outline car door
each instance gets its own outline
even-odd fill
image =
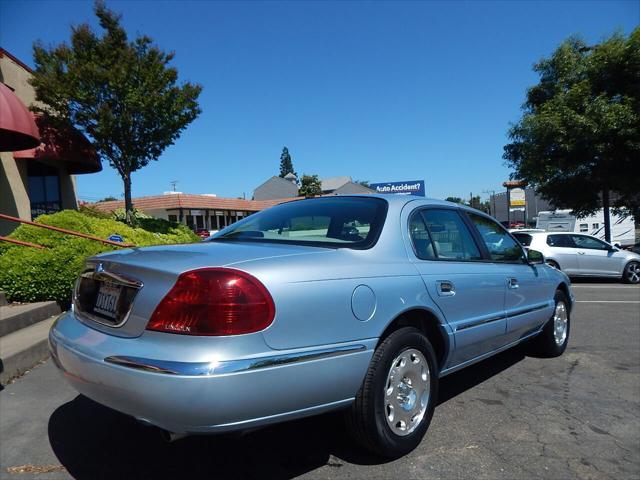
[[[545,273],[546,266],[540,265],[534,265],[527,262],[523,248],[501,225],[489,217],[467,211],[467,216],[475,228],[482,242],[491,261],[499,271],[506,286],[505,305],[505,312],[507,317],[506,334],[506,343],[512,343],[537,331],[548,318],[553,308],[553,290]]]
[[[500,347],[505,343],[506,320],[503,308],[506,285],[503,272],[494,265],[485,262],[475,239],[457,208],[437,207],[425,207],[416,210],[409,216],[409,231],[414,253],[413,260],[423,280],[430,297],[441,311],[454,332],[455,348],[446,367],[453,367]]]
[[[578,254],[570,234],[548,234],[546,239],[547,247],[546,251],[543,252],[549,259],[557,262],[561,270],[568,274],[568,275],[579,274],[578,259]]]
[[[620,258],[615,256],[615,252],[610,245],[596,238],[587,235],[573,234],[571,237],[576,249],[580,274],[597,276],[600,275],[606,276],[617,275],[621,275],[622,271],[622,262]]]

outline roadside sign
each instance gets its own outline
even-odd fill
[[[525,194],[525,190],[521,188],[512,188],[509,193],[510,197],[510,207],[524,207],[526,204]]]
[[[124,241],[124,240],[122,236],[117,234],[113,234],[108,237],[108,240],[116,242],[120,242],[123,243]]]
[[[424,180],[414,180],[410,181],[403,181],[379,183],[370,184],[369,187],[378,193],[387,194],[399,194],[408,195],[425,196],[425,185]]]

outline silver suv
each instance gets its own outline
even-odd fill
[[[629,251],[621,250],[593,236],[589,235],[570,232],[549,232],[537,230],[519,230],[511,233],[525,247],[542,252],[548,264],[563,271],[568,275],[574,277],[584,276],[621,278],[625,283],[640,284],[640,255]]]

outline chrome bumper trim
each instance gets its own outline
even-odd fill
[[[205,362],[186,362],[168,361],[127,356],[111,356],[104,358],[105,362],[130,368],[163,374],[190,376],[206,376],[241,372],[261,369],[340,356],[366,350],[366,346],[361,344],[342,346],[269,356],[259,357],[247,359]]]

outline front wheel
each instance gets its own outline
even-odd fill
[[[554,297],[555,303],[555,307],[554,312],[539,335],[533,341],[534,352],[545,357],[556,357],[562,355],[568,344],[570,328],[570,316],[569,303],[564,292],[560,290],[557,290]]]
[[[438,369],[434,350],[428,339],[418,329],[411,327],[403,327],[389,335],[376,349],[365,378],[352,407],[346,413],[347,428],[352,437],[364,447],[378,455],[389,458],[396,458],[410,452],[420,443],[428,428],[437,402],[438,384]]]
[[[631,284],[636,284],[640,283],[640,262],[634,261],[630,261],[625,267],[623,274],[623,282]]]

